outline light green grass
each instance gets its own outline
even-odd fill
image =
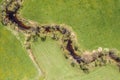
[[[120,50],[120,36],[119,38],[120,30],[120,22],[119,24],[120,18],[120,0],[26,0],[23,4],[23,9],[22,7],[21,12],[22,16],[28,19],[39,22],[44,24],[49,23],[47,24],[56,23],[60,24],[62,23],[66,24],[72,27],[74,32],[77,34],[78,40],[80,45],[82,49],[86,49],[91,50],[101,46],[101,47],[116,48]],[[46,75],[46,80],[120,80],[118,69],[115,65],[108,65],[103,67],[99,67],[92,70],[89,74],[85,74],[80,70],[76,68],[71,67],[69,61],[64,58],[63,53],[60,49],[58,43],[49,39],[47,41],[43,42],[40,41],[33,43],[33,51],[36,58]]]
[[[59,24],[63,23],[68,25],[72,27],[74,32],[76,32],[80,46],[84,49],[88,49],[90,50],[94,49],[98,47],[105,47],[112,48],[116,48],[120,50],[120,36],[119,38],[120,30],[120,4],[120,0],[25,0],[22,8],[21,13],[26,19],[30,19],[34,21],[38,21],[40,23],[45,23],[43,24],[50,23],[59,23]]]
[[[4,27],[6,26],[2,26],[0,23],[0,80],[34,80],[34,77],[36,77],[38,73],[36,68],[30,59],[26,51],[21,44],[20,41],[17,40],[15,36],[13,36],[13,34]]]
[[[59,44],[58,46],[58,42],[54,41],[49,38],[44,42],[43,43],[40,39],[38,42],[34,42],[32,45],[32,46],[36,59],[44,72],[45,72],[46,80],[115,80],[113,79],[118,80],[120,79],[119,74],[118,68],[114,65],[109,65],[101,67],[93,68],[95,69],[91,70],[89,74],[86,74],[82,72],[79,68],[74,67],[73,68],[70,64],[69,60],[66,60],[63,55],[63,53],[60,49]]]

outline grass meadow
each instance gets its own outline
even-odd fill
[[[100,47],[116,48],[116,49],[120,50],[120,36],[119,38],[120,30],[120,22],[119,24],[120,18],[120,0],[115,0],[117,1],[111,0],[62,0],[25,0],[23,4],[23,8],[21,10],[21,15],[27,19],[39,22],[41,24],[49,24],[53,23],[64,24],[71,26],[74,32],[76,33],[80,47],[85,50],[91,50]],[[85,74],[78,68],[74,68],[70,66],[70,62],[64,58],[63,53],[59,48],[59,44],[56,42],[48,38],[45,42],[43,42],[41,40],[37,40],[39,41],[32,44],[33,51],[36,58],[39,63],[39,64],[45,73],[46,77],[44,78],[47,80],[114,80],[114,79],[118,80],[120,79],[119,75],[118,68],[114,65],[109,64],[109,65],[101,67],[98,67],[92,70],[89,74]]]
[[[80,68],[73,67],[70,65],[70,61],[64,58],[63,53],[60,48],[59,45],[60,44],[56,41],[54,41],[50,38],[46,38],[48,39],[44,42],[42,42],[40,38],[38,41],[39,42],[33,42],[32,47],[33,51],[37,61],[38,61],[38,63],[41,67],[41,68],[45,73],[45,80],[114,80],[114,79],[118,80],[120,79],[119,74],[118,67],[115,65],[109,64],[106,66],[101,67],[97,67],[89,71],[91,72],[88,74],[85,73],[80,70]]]
[[[25,0],[23,4],[23,8],[21,10],[21,15],[27,19],[39,22],[41,24],[49,24],[53,23],[64,24],[71,26],[74,32],[76,33],[80,47],[84,50],[91,50],[100,47],[116,48],[120,51],[120,36],[119,38],[120,30],[120,22],[119,24],[120,16],[120,0],[115,0],[117,1],[111,0],[99,0],[101,1],[96,0],[92,1],[93,0],[56,0],[29,0]],[[74,68],[70,66],[70,62],[64,58],[63,53],[60,49],[58,42],[54,41],[49,38],[44,42],[43,43],[40,39],[38,42],[34,42],[32,45],[33,50],[35,56],[46,76],[45,79],[48,80],[114,80],[114,79],[118,80],[120,79],[120,75],[118,71],[118,68],[114,65],[109,64],[106,66],[94,68],[89,74],[85,74],[80,70],[78,68]]]
[[[78,41],[81,47],[82,48],[86,50],[91,50],[100,47],[116,48],[120,50],[120,36],[119,38],[120,30],[120,4],[120,0],[80,0],[56,0],[25,0],[23,4],[23,8],[21,10],[21,14],[27,19],[28,19],[39,22],[39,23],[44,24],[48,23],[48,24],[52,23],[65,24],[71,26],[76,34],[78,38]]]
[[[7,27],[0,24],[0,80],[34,80],[34,79],[37,75],[38,73],[36,68],[30,59],[27,52],[26,51],[23,47],[18,39],[9,31],[4,27]]]
[[[24,0],[23,5],[23,6],[20,11],[20,14],[25,18],[29,20],[37,21],[41,24],[50,24],[54,23],[61,24],[65,24],[72,27],[73,31],[76,33],[78,40],[79,45],[81,49],[86,50],[92,50],[101,47],[115,48],[119,50],[120,50],[120,36],[119,38],[120,30],[120,0]],[[79,68],[73,67],[70,65],[70,61],[65,59],[63,55],[63,51],[60,49],[59,42],[53,40],[47,37],[47,40],[43,43],[39,38],[37,42],[32,42],[32,47],[33,53],[42,71],[44,71],[45,75],[45,80],[120,80],[119,72],[117,66],[113,64],[108,64],[107,66],[97,67],[91,70],[89,74],[86,74],[82,72]],[[34,79],[38,74],[38,73],[34,65],[30,59],[26,51],[21,44],[19,40],[9,31],[1,24],[0,25],[0,80],[34,80]]]

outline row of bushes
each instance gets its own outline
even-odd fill
[[[36,24],[32,26],[31,27],[29,30],[25,30],[23,29],[24,33],[25,31],[26,36],[25,43],[26,49],[31,49],[31,41],[37,41],[39,37],[43,41],[45,41],[48,35],[49,37],[50,35],[53,40],[59,40],[61,43],[61,47],[63,51],[64,49],[65,54],[64,54],[66,58],[72,60],[71,65],[74,66],[75,64],[79,65],[82,70],[88,73],[89,71],[89,64],[93,63],[94,61],[95,65],[96,66],[101,66],[106,64],[107,63],[107,59],[110,59],[108,58],[115,60],[119,65],[120,61],[120,58],[116,55],[112,54],[115,53],[110,51],[111,50],[107,50],[107,51],[102,49],[102,48],[97,49],[99,50],[94,50],[93,52],[89,52],[85,51],[86,52],[82,52],[81,51],[78,46],[79,45],[75,45],[77,44],[76,37],[72,30],[70,29],[65,25],[60,25],[56,24],[50,25],[36,25]],[[5,2],[6,5],[1,6],[3,7],[2,12],[2,21],[4,25],[8,23],[11,23],[11,21],[13,25],[14,22],[7,19],[9,18],[6,17],[8,13],[6,13],[6,6],[8,10],[15,13],[16,16],[17,14],[17,12],[15,12],[17,10],[20,5],[18,1],[19,0],[12,0],[8,2]],[[25,23],[21,21],[23,25],[24,24],[25,26]],[[81,52],[82,54],[80,55],[81,54],[77,54]],[[16,22],[16,25],[19,25],[19,23],[17,24]],[[18,26],[21,27],[23,26]],[[31,25],[30,23],[29,25]]]

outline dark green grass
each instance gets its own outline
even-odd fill
[[[43,24],[50,23],[56,23],[60,24],[63,23],[68,25],[72,27],[75,33],[77,34],[79,43],[82,48],[85,49],[90,49],[90,50],[94,49],[98,47],[105,47],[112,48],[116,48],[120,50],[120,36],[119,38],[120,30],[120,4],[120,0],[81,0],[56,0],[25,0],[23,7],[21,11],[21,14],[26,18],[34,21],[38,21],[40,23],[45,23]]]
[[[37,75],[38,74],[37,70],[32,62],[29,57],[26,51],[21,44],[20,41],[17,40],[15,36],[13,36],[13,34],[4,27],[6,26],[2,26],[0,23],[0,80],[34,80],[34,79]]]

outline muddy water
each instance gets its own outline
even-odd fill
[[[20,29],[25,29],[23,30],[28,29],[30,29],[30,26],[25,25],[22,21],[20,21],[16,15],[19,9],[20,9],[20,5],[16,5],[14,9],[15,10],[10,10],[8,9],[12,3],[12,0],[7,4],[6,8],[5,13],[6,11],[6,18],[13,23],[17,24]]]

